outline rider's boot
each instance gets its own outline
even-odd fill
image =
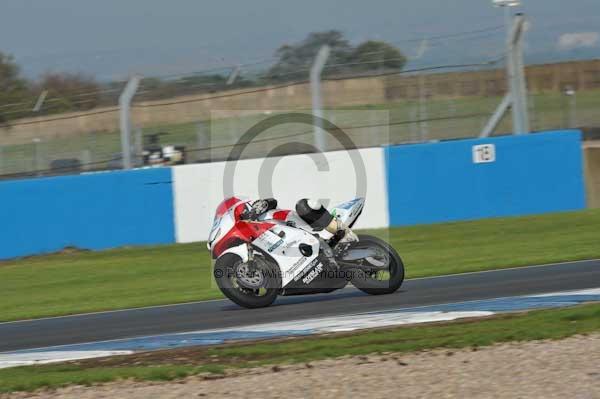
[[[353,233],[349,227],[332,215],[330,213],[319,201],[306,199],[302,199],[296,203],[296,213],[307,223],[313,228],[318,231],[324,229],[334,235],[333,241],[337,243],[348,243],[358,241],[358,237]]]
[[[356,242],[359,240],[356,234],[344,223],[337,218],[333,218],[325,230],[329,232],[334,235],[337,239],[337,243],[347,243]]]

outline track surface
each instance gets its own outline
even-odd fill
[[[396,294],[381,296],[368,296],[355,289],[345,289],[333,294],[279,298],[270,308],[251,310],[243,309],[226,300],[222,300],[117,311],[16,322],[0,323],[0,352],[67,344],[178,332],[224,328],[270,322],[296,320],[353,313],[401,308],[530,294],[600,287],[600,260],[594,260],[515,269],[408,280]]]

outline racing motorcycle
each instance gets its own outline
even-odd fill
[[[240,306],[248,308],[257,308],[270,306],[278,296],[327,293],[344,288],[349,282],[365,293],[376,295],[394,293],[404,281],[404,265],[399,255],[388,243],[374,236],[359,234],[356,242],[343,242],[340,237],[324,230],[316,231],[295,213],[287,210],[270,210],[255,220],[246,220],[242,217],[247,206],[245,201],[232,197],[219,203],[207,244],[215,263],[213,272],[216,283],[225,296]],[[331,208],[331,215],[351,228],[362,213],[365,200],[360,197]]]

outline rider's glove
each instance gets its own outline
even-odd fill
[[[242,219],[251,220],[256,220],[261,215],[269,210],[277,208],[277,200],[270,198],[268,199],[260,199],[253,202],[250,209],[246,211],[242,215]]]
[[[259,199],[252,204],[251,208],[254,213],[258,215],[260,215],[268,211],[268,204],[267,200],[261,199]]]

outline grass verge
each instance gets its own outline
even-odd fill
[[[536,311],[529,313],[503,315],[488,319],[367,331],[357,333],[294,339],[272,342],[254,343],[215,347],[187,348],[99,360],[89,360],[70,364],[24,367],[0,370],[0,392],[29,391],[44,387],[54,388],[71,384],[91,384],[129,378],[140,380],[170,380],[201,373],[215,373],[222,374],[228,369],[252,367],[258,366],[307,362],[350,355],[362,355],[393,352],[398,353],[440,348],[459,348],[485,346],[501,342],[564,338],[577,334],[600,332],[600,304],[590,304],[571,308]]]
[[[0,263],[0,321],[5,321],[117,309],[222,298],[211,277],[211,261],[204,243],[150,247],[127,248],[100,252],[78,252],[28,258]],[[597,243],[600,209],[587,211],[514,218],[504,218],[379,230],[370,232],[390,241],[403,257],[409,278],[486,270],[565,261],[600,258],[600,247]]]

